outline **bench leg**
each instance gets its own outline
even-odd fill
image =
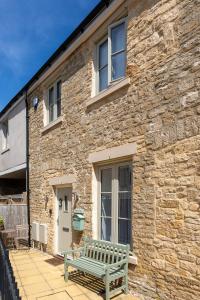
[[[64,264],[64,278],[66,283],[68,280],[69,274],[68,270],[68,266],[66,262]]]
[[[124,290],[125,294],[128,294],[129,293],[128,284],[128,263],[125,268],[126,271],[124,279],[125,289]]]
[[[110,285],[109,278],[109,274],[107,274],[105,278],[105,282],[106,294],[106,300],[110,300]]]

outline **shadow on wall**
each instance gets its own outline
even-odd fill
[[[25,192],[26,190],[26,180],[24,179],[0,179],[0,195],[8,195],[21,194]]]

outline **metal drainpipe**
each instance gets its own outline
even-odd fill
[[[26,166],[27,164],[26,171],[26,182],[27,200],[27,208],[28,226],[29,230],[28,231],[28,244],[30,248],[31,246],[31,232],[30,215],[30,198],[29,181],[29,114],[28,105],[27,90],[25,91],[25,95],[26,113]]]

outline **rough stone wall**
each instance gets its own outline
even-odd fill
[[[49,178],[65,175],[76,174],[76,182],[72,188],[79,196],[78,206],[86,209],[86,235],[92,234],[91,214],[92,210],[92,166],[88,161],[88,155],[92,152],[132,142],[137,142],[137,153],[133,158],[133,227],[133,249],[138,258],[138,267],[130,267],[129,278],[131,291],[143,299],[182,300],[200,300],[200,196],[199,192],[200,182],[199,164],[200,148],[200,98],[199,94],[200,70],[200,2],[196,0],[162,0],[158,1],[128,1],[127,75],[131,78],[130,88],[124,88],[88,109],[85,102],[91,97],[92,73],[92,66],[95,36],[81,46],[53,76],[49,82],[59,74],[62,79],[62,106],[63,122],[48,132],[42,134],[43,122],[43,104],[41,100],[36,112],[30,105],[30,179],[31,219],[49,224],[49,240],[47,250],[53,253],[55,212],[55,197],[53,189],[48,182]],[[41,85],[31,94],[30,99],[35,95],[42,99],[44,87]],[[49,209],[53,210],[52,216],[49,215]]]

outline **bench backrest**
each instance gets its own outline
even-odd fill
[[[88,238],[84,238],[84,250],[83,254],[84,256],[106,264],[111,264],[127,258],[128,259],[130,247],[129,245],[116,244],[105,241],[95,240]]]

